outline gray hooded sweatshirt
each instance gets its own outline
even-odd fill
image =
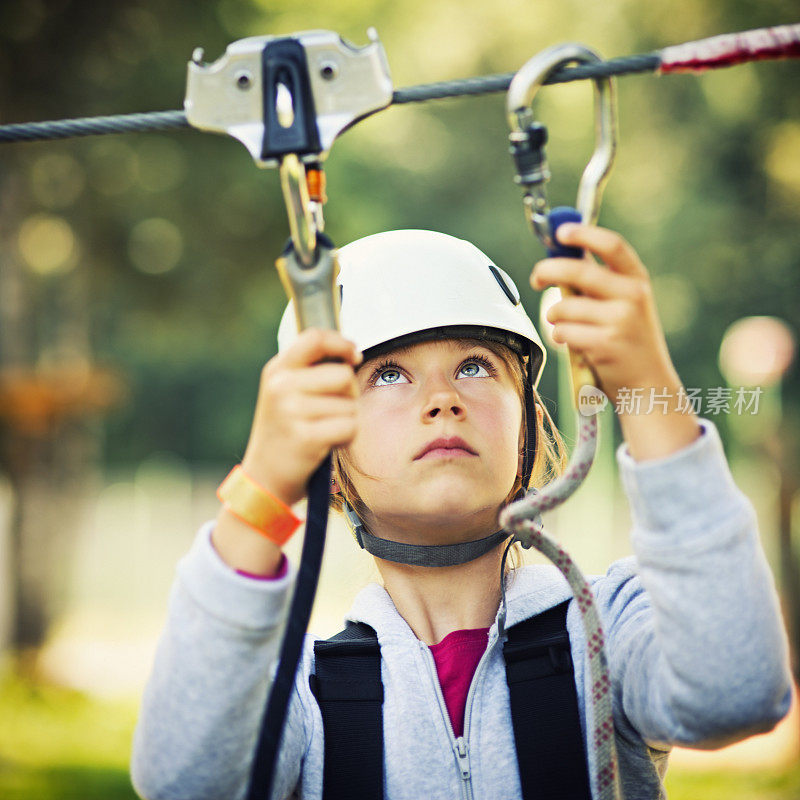
[[[787,712],[792,698],[787,649],[773,582],[760,545],[754,508],[732,480],[715,425],[702,419],[703,435],[680,451],[662,459],[635,463],[623,444],[616,453],[623,485],[631,506],[634,556],[613,563],[606,574],[591,580],[605,632],[612,679],[616,738],[625,800],[665,798],[662,781],[671,744],[714,748],[772,728]],[[275,663],[295,570],[277,581],[256,581],[236,574],[218,558],[210,542],[213,520],[202,527],[190,552],[179,562],[167,624],[160,641],[135,734],[132,767],[134,786],[146,800],[231,800],[244,797],[258,729]],[[385,799],[396,800],[428,799],[507,800],[521,796],[502,649],[496,619],[468,692],[463,737],[454,737],[429,647],[417,639],[383,587],[371,583],[358,595],[347,619],[365,622],[376,630],[381,648],[384,698]],[[290,702],[272,798],[321,798],[324,750],[321,714],[309,687],[315,637],[308,634]],[[508,627],[570,598],[568,584],[554,567],[539,565],[517,568],[507,580]],[[583,631],[576,603],[570,603],[567,619],[584,740],[590,684]]]

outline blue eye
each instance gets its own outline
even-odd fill
[[[494,368],[488,360],[481,357],[475,357],[463,362],[459,368],[459,376],[474,378],[490,377]]]
[[[406,377],[397,369],[392,367],[380,369],[377,373],[373,383],[374,386],[385,386],[403,383],[407,383],[408,381]]]
[[[405,384],[411,383],[398,364],[390,360],[383,360],[372,372],[368,384],[375,387]],[[497,369],[489,359],[481,355],[471,355],[458,365],[457,378],[479,378],[492,377],[497,374]]]

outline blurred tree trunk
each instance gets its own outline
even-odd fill
[[[784,611],[793,661],[792,665],[795,681],[800,686],[800,555],[797,551],[793,528],[793,505],[798,492],[798,473],[792,445],[797,439],[797,432],[785,418],[777,432],[765,442],[765,451],[779,468],[778,513],[781,590],[784,598]]]
[[[37,648],[44,642],[50,624],[65,607],[71,566],[70,559],[76,535],[82,522],[85,506],[85,484],[96,456],[90,431],[79,424],[65,427],[47,440],[36,440],[7,429],[3,431],[3,467],[8,474],[13,493],[14,508],[10,523],[14,612],[9,644],[15,650]]]
[[[12,604],[7,646],[17,650],[40,647],[51,623],[64,606],[70,566],[69,558],[80,521],[86,483],[98,458],[97,437],[89,423],[79,418],[60,418],[46,415],[33,426],[20,426],[7,410],[0,422],[0,466],[12,488],[8,535],[10,543],[6,577],[12,587],[8,595]],[[11,367],[32,372],[43,356],[52,363],[81,361],[88,366],[89,336],[88,290],[80,269],[58,279],[45,303],[41,302],[41,278],[27,271],[17,255],[16,233],[26,212],[22,170],[7,174],[0,185],[0,369],[4,376]],[[41,342],[43,320],[52,333],[50,344]]]

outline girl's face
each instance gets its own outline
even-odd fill
[[[518,471],[522,441],[522,404],[511,373],[502,358],[472,339],[447,339],[420,343],[365,362],[356,373],[360,388],[358,433],[348,449],[351,482],[369,510],[364,521],[376,536],[388,527],[404,541],[416,543],[445,543],[474,538],[475,532],[492,532],[496,527],[497,511],[511,489]]]

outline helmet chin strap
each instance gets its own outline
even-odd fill
[[[502,529],[486,537],[473,541],[444,545],[415,545],[379,538],[366,531],[362,522],[349,503],[345,502],[344,511],[360,547],[376,557],[393,562],[416,566],[441,567],[459,565],[476,559],[485,554],[509,537],[509,533]]]
[[[502,528],[489,536],[473,541],[444,545],[416,545],[379,538],[371,534],[366,530],[362,521],[349,503],[345,501],[343,510],[360,547],[376,557],[393,562],[416,566],[439,567],[460,565],[474,560],[484,555],[509,538],[510,533]],[[523,454],[522,482],[524,487],[530,482],[537,445],[537,418],[532,371],[535,357],[532,345],[526,368],[527,374],[524,391],[524,406],[526,418],[526,431]],[[514,499],[519,500],[529,492],[521,487]],[[503,588],[503,620],[505,616],[505,594],[501,570],[501,584]],[[369,357],[374,357],[380,348],[369,351]],[[419,334],[415,334],[414,340],[419,340]],[[503,556],[503,569],[506,561]],[[396,341],[391,346],[398,346]]]

